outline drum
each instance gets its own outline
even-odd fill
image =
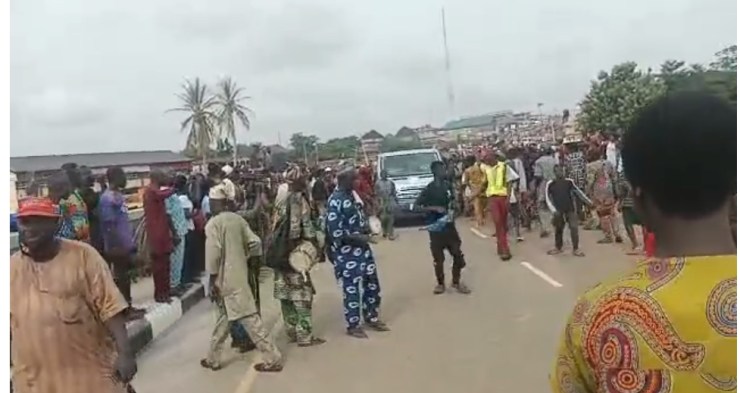
[[[382,224],[379,218],[375,216],[371,216],[368,220],[370,230],[371,234],[376,235],[381,235],[382,233]]]

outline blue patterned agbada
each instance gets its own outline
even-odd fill
[[[349,329],[359,327],[362,313],[365,322],[378,322],[378,312],[381,300],[379,282],[376,263],[369,245],[361,246],[353,246],[342,243],[342,239],[348,235],[361,234],[365,224],[362,208],[354,199],[352,193],[337,189],[329,198],[326,219],[327,241],[329,248],[328,256],[334,266],[335,274],[343,293],[344,315]]]

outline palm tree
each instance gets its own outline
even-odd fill
[[[194,81],[186,80],[182,85],[182,91],[176,95],[181,100],[182,106],[170,109],[166,112],[188,112],[188,117],[181,122],[181,131],[187,131],[187,144],[186,148],[192,148],[202,157],[203,169],[207,164],[207,156],[213,141],[217,137],[216,126],[218,119],[215,113],[216,97],[207,94],[207,87],[198,77]]]
[[[237,146],[236,129],[236,123],[235,118],[248,131],[250,127],[249,115],[253,115],[253,111],[241,103],[251,97],[242,95],[243,89],[237,86],[235,82],[230,77],[226,77],[219,82],[216,94],[216,101],[219,108],[218,115],[219,124],[223,133],[232,140],[233,146]],[[237,149],[234,149],[234,157],[233,155],[234,166],[236,166],[237,156]]]

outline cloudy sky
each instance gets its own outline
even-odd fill
[[[163,112],[179,103],[174,95],[185,78],[201,77],[210,84],[229,74],[251,95],[250,105],[255,111],[252,131],[239,133],[240,140],[274,143],[281,137],[284,145],[293,132],[313,133],[325,139],[376,129],[384,133],[394,132],[403,125],[441,124],[452,116],[472,115],[504,109],[531,110],[541,101],[549,111],[572,107],[586,91],[589,80],[600,70],[629,59],[650,67],[670,58],[709,63],[714,52],[736,42],[736,2],[728,0],[558,0],[491,1],[487,0],[206,0],[65,0],[20,0],[11,2],[11,156],[24,155],[183,148],[185,137],[179,131],[180,114]],[[445,5],[457,106],[453,115],[447,105],[440,9]]]

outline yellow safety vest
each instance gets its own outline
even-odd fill
[[[506,173],[507,166],[505,162],[500,162],[493,166],[486,166],[485,170],[487,182],[486,195],[487,197],[496,196],[507,196],[508,192],[506,179],[507,171]]]

